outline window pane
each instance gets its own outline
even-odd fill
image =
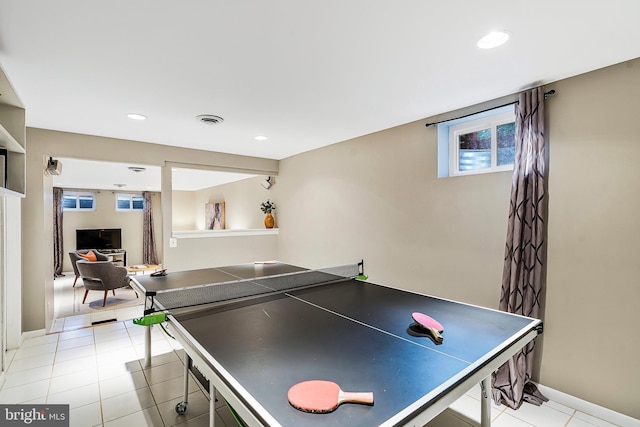
[[[138,197],[134,196],[132,199],[132,209],[137,210],[143,210],[144,208],[144,201],[143,197]]]
[[[128,197],[122,197],[118,196],[117,199],[117,209],[130,209],[130,198]]]
[[[515,156],[515,122],[513,122],[497,126],[497,165],[500,166],[513,164]]]
[[[78,207],[81,209],[92,209],[93,207],[93,197],[89,196],[79,196],[78,199]]]
[[[63,196],[63,209],[75,209],[76,207],[76,197]]]
[[[458,136],[459,152],[459,170],[462,171],[491,168],[491,129],[484,129],[479,131],[469,133]]]

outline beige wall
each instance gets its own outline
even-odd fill
[[[197,216],[195,211],[194,213],[195,201],[195,191],[182,191],[174,190],[172,200],[172,230],[197,230],[196,224]]]
[[[64,248],[63,271],[72,273],[73,269],[67,253],[76,249],[76,229],[101,228],[120,228],[122,232],[122,249],[127,250],[127,265],[143,264],[143,211],[115,211],[115,198],[116,192],[104,190],[94,190],[96,211],[65,211],[63,215],[63,242]],[[154,231],[158,237],[161,231],[162,217],[159,193],[152,193],[151,199],[154,217]],[[162,248],[160,245],[157,249],[159,259],[162,260]]]
[[[260,183],[264,179],[263,175],[226,184],[190,192],[186,191],[173,191],[173,230],[205,230],[205,205],[208,203],[225,202],[225,223],[226,229],[234,230],[255,229],[264,229],[264,215],[260,209],[260,203],[271,197],[272,192],[264,188]]]
[[[278,246],[277,235],[259,235],[253,236],[214,237],[192,238],[181,238],[177,239],[178,248],[172,248],[171,266],[169,270],[188,270],[254,262],[258,260],[267,260],[276,259]]]
[[[640,138],[637,123],[640,112],[640,59],[550,85],[558,94],[547,101],[547,134],[550,145],[548,283],[543,351],[539,379],[545,385],[640,419],[640,366],[638,360],[640,345],[636,330],[640,320],[636,306],[640,301],[639,222],[636,215],[640,210]],[[282,160],[274,198],[279,204],[279,259],[307,266],[323,266],[363,259],[371,281],[495,308],[499,298],[508,210],[510,172],[442,179],[436,179],[436,129],[423,126],[431,120],[423,120]]]
[[[162,227],[156,228],[159,243],[162,247],[164,263],[177,267],[180,260],[188,258],[181,248],[168,248],[171,231],[171,183],[169,162],[175,165],[200,165],[217,169],[276,175],[278,171],[278,161],[189,149],[85,135],[27,128],[27,185],[26,196],[22,201],[22,213],[23,259],[29,261],[23,263],[23,331],[30,331],[50,328],[53,317],[53,304],[52,179],[43,175],[45,159],[50,156],[69,157],[84,159],[162,166],[162,205],[163,220]],[[37,263],[30,262],[37,258]]]
[[[446,179],[436,179],[436,132],[434,128],[425,128],[423,120],[283,160],[277,188],[280,234],[279,257],[302,265],[323,266],[365,259],[365,270],[372,281],[486,306],[497,307],[501,274],[509,195],[510,173],[501,173]]]
[[[173,230],[205,230],[205,203],[225,201],[226,230],[264,229],[264,216],[259,207],[261,202],[266,200],[274,193],[270,190],[266,190],[260,183],[264,176],[259,176],[227,184],[191,192],[179,191],[172,191]],[[184,238],[177,238],[177,248],[171,248],[170,268],[184,270],[243,263],[277,258],[278,235],[267,235]]]
[[[640,210],[640,133],[638,126],[640,115],[640,59],[553,84],[559,95],[548,102],[550,146],[548,284],[544,348],[540,378],[542,383],[640,419],[640,341],[637,337],[637,328],[640,323],[640,261],[640,222],[637,217]]]

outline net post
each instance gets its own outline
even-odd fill
[[[364,260],[361,260],[357,265],[358,270],[358,274],[356,277],[357,280],[366,281],[368,278],[368,276],[364,274]]]

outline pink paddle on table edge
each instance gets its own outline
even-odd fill
[[[291,387],[288,392],[288,399],[291,405],[297,409],[305,412],[318,413],[326,413],[334,411],[341,403],[356,403],[369,405],[373,405],[373,392],[346,392],[342,391],[337,383],[323,380],[311,380],[298,383]]]
[[[414,321],[418,326],[427,331],[433,336],[437,343],[443,343],[443,338],[441,334],[444,330],[444,328],[439,322],[427,315],[423,313],[417,312],[412,313],[412,317]]]

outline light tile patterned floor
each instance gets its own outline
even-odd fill
[[[174,410],[175,404],[182,400],[183,380],[183,352],[175,341],[165,336],[159,328],[155,328],[152,335],[154,352],[151,368],[143,369],[141,362],[144,355],[144,328],[134,325],[130,320],[116,322],[99,326],[68,330],[26,340],[20,349],[8,352],[11,363],[7,371],[5,384],[0,391],[0,403],[57,403],[70,404],[70,425],[79,427],[96,426],[208,426],[208,399],[195,381],[190,382],[190,401],[187,414],[179,417]],[[236,425],[225,404],[219,404],[217,411],[219,425],[224,427]]]

